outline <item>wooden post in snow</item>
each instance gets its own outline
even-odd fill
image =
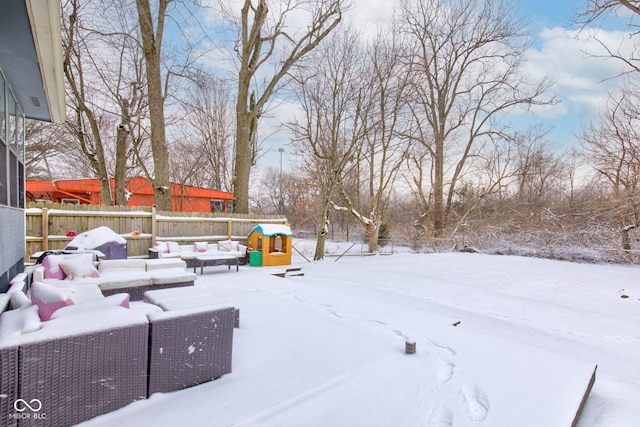
[[[47,252],[48,248],[48,240],[49,235],[48,220],[48,209],[46,208],[42,208],[42,217],[41,215],[42,223],[42,250]]]
[[[408,354],[415,354],[416,352],[416,344],[415,340],[409,339],[407,339],[405,343],[405,353]]]
[[[151,214],[152,212],[151,219],[151,235],[152,233],[151,242],[151,246],[154,247],[156,242],[157,236],[157,227],[156,212],[156,208],[154,205],[152,208]]]

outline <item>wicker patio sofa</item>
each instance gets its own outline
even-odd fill
[[[151,290],[188,286],[193,286],[196,278],[195,274],[186,270],[186,262],[179,259],[148,260],[144,259],[124,259],[102,260],[95,263],[95,270],[89,270],[83,269],[82,277],[64,278],[63,274],[56,271],[58,264],[63,265],[61,259],[78,258],[82,259],[82,255],[70,255],[50,255],[56,260],[54,265],[46,256],[42,264],[35,267],[32,273],[32,280],[51,284],[65,288],[75,288],[91,286],[98,287],[103,296],[107,296],[120,293],[128,293],[132,301],[142,300],[144,292]],[[89,257],[85,261],[90,268],[92,262]]]
[[[165,259],[176,258],[181,259],[186,262],[187,268],[194,268],[197,262],[195,258],[199,256],[218,255],[231,255],[237,257],[240,265],[245,265],[246,261],[247,247],[239,242],[230,240],[224,240],[217,243],[198,242],[180,245],[176,242],[157,242],[155,246],[148,249],[148,255],[149,259]]]
[[[139,302],[128,308],[122,307],[120,295],[63,307],[53,313],[50,320],[42,321],[38,313],[39,308],[36,304],[13,308],[13,302],[0,316],[0,418],[3,426],[66,426],[75,424],[122,407],[134,401],[146,398],[155,392],[170,392],[206,382],[231,372],[233,335],[235,308],[231,306],[202,307],[191,309],[164,311],[156,305]]]

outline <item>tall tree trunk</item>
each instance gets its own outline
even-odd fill
[[[320,260],[324,258],[325,246],[326,237],[328,233],[328,229],[330,222],[330,216],[333,191],[333,186],[331,185],[327,190],[327,194],[324,199],[322,215],[321,219],[320,228],[317,238],[314,257],[314,260]]]
[[[434,237],[438,238],[443,236],[445,224],[444,193],[444,144],[443,137],[436,135],[435,147],[434,171],[433,204],[433,223]]]
[[[101,197],[102,205],[109,206],[113,205],[109,176],[107,171],[103,145],[97,122],[92,111],[83,107],[78,107],[76,110],[78,123],[79,135],[78,135],[83,152],[88,155],[91,165],[98,177],[101,185]],[[83,115],[90,124],[93,140],[93,147],[87,142],[86,137],[83,131]]]
[[[328,223],[324,217],[320,228],[320,232],[318,233],[315,250],[314,256],[314,260],[321,260],[324,258],[324,254],[325,246],[326,236],[328,232]]]
[[[127,140],[130,129],[129,125],[130,119],[128,111],[128,102],[125,100],[121,100],[122,104],[121,119],[121,123],[118,125],[116,137],[116,160],[114,180],[115,180],[115,185],[114,204],[120,206],[125,206],[129,203],[126,197],[126,184],[127,162]]]
[[[368,246],[369,252],[374,253],[378,252],[379,248],[379,226],[377,221],[373,221],[367,228],[368,234],[369,234],[368,239]]]
[[[236,143],[233,188],[234,196],[234,211],[238,213],[249,213],[249,184],[251,169],[253,162],[252,140],[255,136],[257,125],[256,115],[259,110],[256,106],[255,94],[249,94],[250,90],[251,80],[256,70],[264,39],[261,33],[268,14],[268,7],[265,0],[259,0],[257,6],[253,9],[252,0],[245,0],[241,13],[241,61],[238,77],[238,94],[236,102]],[[252,22],[248,22],[251,9],[254,10]]]
[[[239,90],[239,94],[236,106],[236,141],[235,158],[233,187],[234,197],[234,211],[240,213],[249,213],[249,188],[250,172],[253,161],[253,157],[251,139],[252,132],[251,127],[252,120],[250,118],[251,112],[247,111],[247,97],[242,95],[248,92],[244,90]]]
[[[170,211],[172,207],[171,199],[168,151],[166,142],[163,87],[161,73],[161,49],[165,15],[167,7],[172,0],[160,0],[158,6],[157,27],[154,32],[153,20],[149,0],[136,0],[138,17],[146,66],[147,78],[147,92],[149,104],[149,116],[151,131],[151,145],[154,162],[154,174],[155,178],[153,184],[156,202],[156,207],[160,210]]]

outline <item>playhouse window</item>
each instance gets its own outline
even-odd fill
[[[283,237],[282,235],[274,235],[270,240],[270,252],[284,252]]]

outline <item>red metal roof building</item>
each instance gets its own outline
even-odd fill
[[[44,200],[56,203],[72,203],[102,205],[100,180],[97,178],[57,180],[29,180],[25,181],[26,197],[28,201],[40,201]],[[172,205],[173,211],[192,212],[232,212],[232,206],[233,194],[226,192],[172,183],[171,187]],[[152,185],[145,177],[132,177],[127,180],[126,190],[129,195],[128,206],[152,206],[156,203]],[[112,177],[110,182],[112,191],[115,192],[115,181]]]

